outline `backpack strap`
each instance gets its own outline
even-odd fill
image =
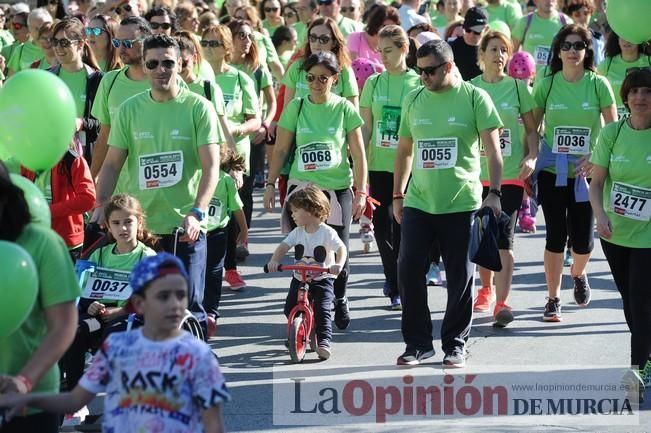
[[[254,72],[254,77],[256,82],[257,88],[258,89],[256,89],[258,93],[262,91],[261,85],[262,73],[262,69],[260,65]]]
[[[210,101],[212,101],[212,97],[211,84],[209,80],[204,80],[203,83],[204,93],[206,98]]]
[[[527,14],[527,20],[524,31],[521,43],[520,42],[521,46],[523,46],[526,39],[526,36],[528,32],[533,20],[533,16],[535,12],[531,12]]]
[[[547,104],[548,99],[551,92],[556,73],[555,72],[552,76],[550,85],[548,89],[547,93],[545,97],[543,108],[543,113],[545,113],[546,112]]]
[[[517,79],[514,79],[514,81],[516,92],[518,103],[518,109],[520,112],[521,108],[521,101],[520,94],[519,90],[518,81]],[[520,114],[522,114],[521,111]]]

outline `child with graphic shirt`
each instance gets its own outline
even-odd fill
[[[145,318],[144,327],[131,331],[111,334],[95,357],[89,369],[71,392],[56,394],[18,394],[0,395],[0,407],[12,407],[7,415],[11,417],[27,405],[56,413],[73,412],[89,402],[100,392],[105,392],[103,427],[104,432],[128,433],[132,432],[187,433],[201,432],[210,433],[225,432],[220,404],[231,399],[216,358],[208,345],[179,328],[188,302],[188,275],[182,262],[172,254],[163,253],[143,258],[133,270],[129,278],[135,307]]]
[[[331,308],[334,296],[334,281],[336,277],[342,270],[347,257],[347,251],[345,246],[334,229],[325,224],[330,212],[330,204],[328,199],[322,191],[312,184],[291,194],[288,201],[292,217],[297,226],[275,250],[267,266],[269,272],[276,272],[282,257],[293,247],[301,246],[305,255],[301,261],[310,264],[317,264],[329,268],[330,273],[313,277],[309,284],[310,293],[314,300],[314,307],[318,357],[323,360],[328,359],[331,354],[332,324],[331,315]],[[299,275],[295,274],[290,285],[290,289],[285,302],[284,312],[287,317],[297,302],[298,289],[301,283]]]
[[[113,332],[126,330],[128,311],[128,300],[131,294],[128,278],[132,269],[143,257],[155,255],[156,238],[148,232],[145,226],[145,216],[138,200],[125,194],[120,194],[112,197],[105,209],[105,216],[108,228],[109,244],[94,251],[87,262],[79,261],[76,266],[84,264],[92,266],[96,269],[87,274],[81,283],[82,293],[78,306],[79,320],[75,339],[59,363],[61,374],[61,391],[71,391],[84,373],[85,353],[90,349],[99,348],[107,333],[107,329]]]

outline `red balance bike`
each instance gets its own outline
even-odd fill
[[[290,356],[293,362],[298,363],[302,362],[305,356],[308,345],[312,351],[316,351],[317,345],[315,333],[313,300],[309,293],[309,283],[314,275],[330,272],[328,268],[299,263],[295,265],[280,265],[278,271],[296,271],[300,273],[301,277],[301,284],[298,289],[297,303],[292,309],[288,317],[288,345]],[[266,264],[264,270],[268,272]]]

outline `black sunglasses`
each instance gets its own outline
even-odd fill
[[[162,28],[164,30],[168,30],[172,28],[172,27],[171,23],[164,23],[150,22],[150,26],[153,30],[157,30],[160,28]]]
[[[168,70],[173,69],[176,65],[176,61],[167,59],[169,60],[161,60],[163,61],[155,60],[149,60],[145,62],[145,64],[146,68],[150,70],[154,70],[158,68],[160,64],[161,66]]]
[[[71,46],[73,42],[78,42],[78,40],[72,40],[64,38],[58,39],[54,38],[50,38],[50,42],[54,48],[58,46],[62,48],[67,48]]]
[[[355,11],[356,9],[357,8],[350,6],[352,7],[340,7],[340,12],[345,13],[351,13]]]
[[[415,66],[415,71],[419,74],[417,75],[422,75],[423,73],[429,76],[430,76],[434,75],[439,68],[447,64],[447,62],[434,66],[430,66],[422,68]]]
[[[326,35],[320,35],[318,36],[310,33],[309,38],[309,42],[313,43],[317,43],[318,41],[321,45],[325,45],[329,43],[332,39],[330,36]]]
[[[574,50],[579,51],[585,50],[587,48],[587,44],[586,43],[582,41],[578,41],[574,42],[575,43],[565,41],[560,44],[560,47],[561,51],[568,51],[573,48]]]
[[[126,5],[119,6],[116,8],[115,9],[116,14],[120,15],[122,12],[123,11],[127,12],[131,12],[133,9],[131,5],[129,4],[124,4]]]
[[[310,73],[306,73],[305,77],[308,83],[311,83],[317,80],[322,84],[326,84],[328,80],[331,76],[325,75],[314,75]]]
[[[235,35],[238,39],[243,40],[249,39],[249,40],[253,41],[253,37],[254,37],[253,33],[248,33],[244,31],[239,31],[241,32],[237,32]]]
[[[279,8],[275,7],[271,7],[267,8],[265,6],[264,11],[266,13],[276,12],[279,11]]]
[[[224,45],[223,44],[223,43],[217,40],[202,40],[200,43],[201,46],[204,47],[216,48]]]

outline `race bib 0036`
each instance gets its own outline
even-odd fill
[[[582,127],[561,126],[554,128],[553,148],[552,149],[553,153],[557,153],[577,155],[585,155],[590,153],[590,148],[591,128]]]
[[[299,171],[308,172],[329,169],[336,167],[339,162],[332,143],[314,142],[298,148],[299,156],[297,160]]]
[[[506,157],[512,155],[512,148],[511,129],[504,129],[502,133],[499,138],[500,142],[500,147],[502,156]],[[482,141],[480,144],[480,156],[484,157],[486,156],[485,152],[485,148]]]
[[[615,213],[622,216],[636,220],[647,222],[651,220],[651,189],[648,189],[621,183],[614,182],[611,189],[610,196],[610,209]]]
[[[419,169],[445,169],[454,167],[457,161],[458,147],[458,141],[456,137],[447,138],[427,139],[417,141],[416,152],[416,167]]]
[[[143,155],[139,157],[139,185],[141,190],[146,190],[170,187],[176,184],[181,180],[183,171],[183,153],[180,151],[169,152]]]
[[[536,46],[534,53],[534,58],[536,65],[541,66],[547,66],[549,57],[551,50],[551,48],[547,46]]]
[[[132,294],[132,289],[129,283],[129,272],[125,271],[115,270],[103,268],[97,268],[90,275],[85,285],[82,297],[89,299],[127,300]]]

